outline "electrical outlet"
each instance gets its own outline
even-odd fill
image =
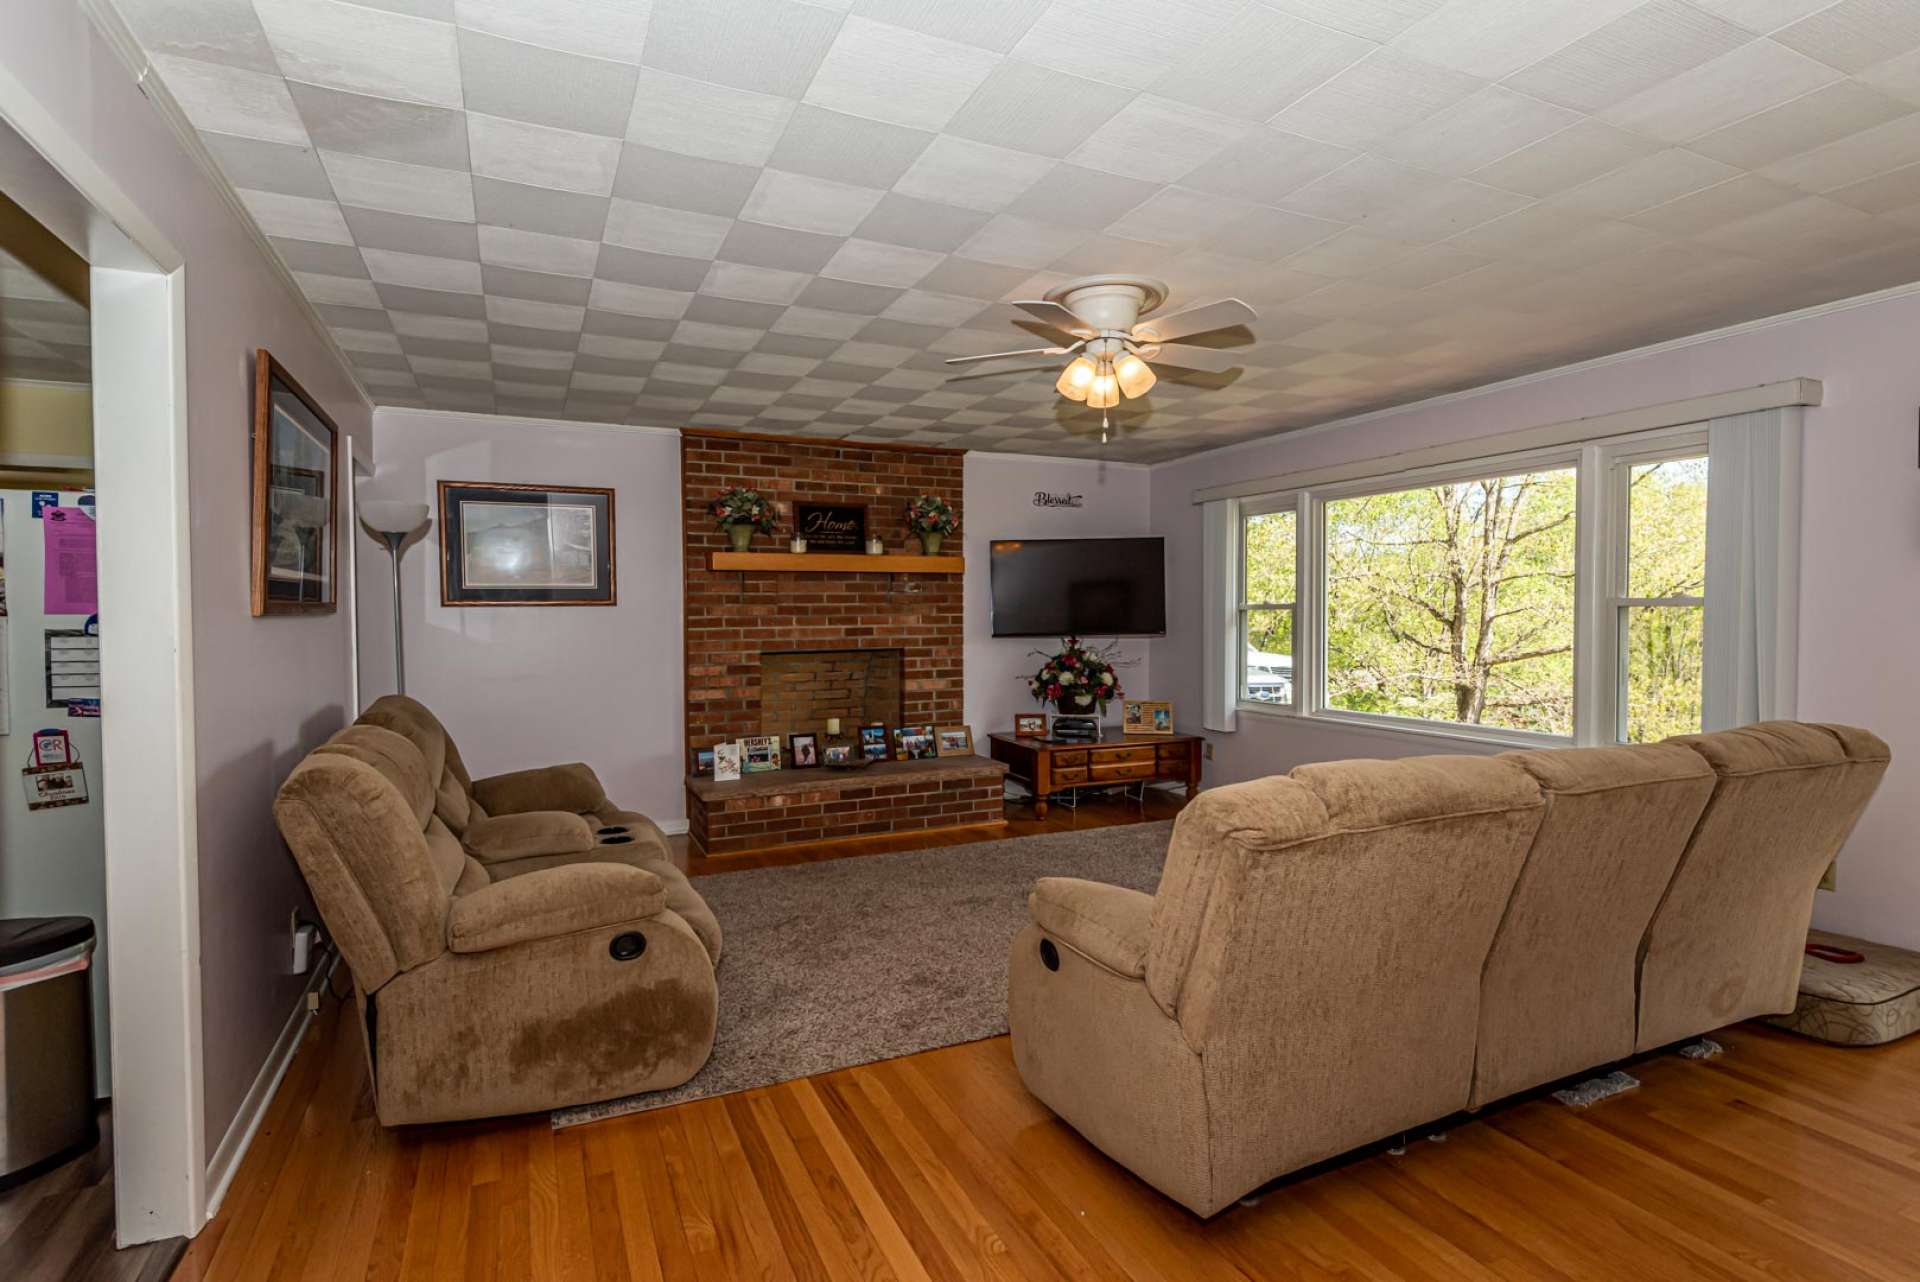
[[[1203,760],[1212,761],[1214,757],[1214,744],[1210,739],[1203,742]]]

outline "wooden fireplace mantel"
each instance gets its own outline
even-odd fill
[[[916,554],[888,554],[757,552],[711,551],[709,555],[709,569],[715,571],[806,573],[871,573],[956,575],[965,573],[964,556],[928,556]]]

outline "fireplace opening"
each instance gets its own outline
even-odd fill
[[[904,713],[903,653],[897,649],[832,649],[770,652],[761,655],[760,733],[782,737],[795,732],[823,732],[829,719],[840,718],[843,735],[851,736],[858,724],[882,723],[890,727],[901,725]]]

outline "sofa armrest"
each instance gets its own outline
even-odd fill
[[[656,916],[665,910],[665,884],[653,873],[621,864],[582,863],[538,871],[505,880],[454,899],[448,921],[448,945],[453,952],[463,954],[487,952],[523,942],[599,929]]]
[[[554,855],[578,854],[592,850],[596,843],[594,827],[580,815],[566,811],[544,810],[497,815],[472,821],[460,839],[469,852],[484,863],[491,863]]]
[[[1030,917],[1045,933],[1100,965],[1125,977],[1144,978],[1153,898],[1136,890],[1074,878],[1051,877],[1039,879],[1029,897]]]
[[[607,802],[606,792],[590,767],[578,762],[511,772],[473,781],[473,796],[488,813],[494,815],[515,814],[530,811],[557,810],[578,813],[600,810]]]

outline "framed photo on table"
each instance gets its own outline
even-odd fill
[[[1170,735],[1174,733],[1173,722],[1173,704],[1168,701],[1123,700],[1122,732],[1127,735]]]
[[[337,531],[336,527],[338,431],[331,419],[266,349],[256,352],[251,454],[251,611],[256,618],[272,614],[331,613],[336,609]]]
[[[438,484],[443,606],[531,605],[615,605],[614,492],[610,489],[442,480]]]
[[[1048,730],[1048,719],[1045,713],[1015,714],[1014,723],[1014,732],[1017,737],[1045,738]]]

